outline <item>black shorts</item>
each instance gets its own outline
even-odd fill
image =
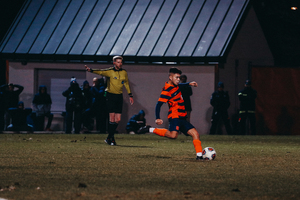
[[[169,119],[169,131],[178,131],[176,132],[180,131],[187,136],[190,136],[187,133],[189,130],[195,128],[190,122],[186,121],[186,119],[184,118],[175,118],[173,119]]]
[[[107,109],[109,113],[120,113],[120,114],[122,113],[123,101],[123,94],[116,94],[108,93],[107,91],[106,98],[107,102],[106,103]]]

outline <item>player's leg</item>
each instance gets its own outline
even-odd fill
[[[183,134],[191,136],[193,140],[193,144],[196,152],[196,159],[199,160],[203,160],[202,153],[202,148],[200,138],[200,136],[198,132],[195,128],[191,123],[186,121],[187,120],[180,120],[180,132],[181,130]]]
[[[138,134],[147,133],[147,132],[154,133],[162,137],[166,137],[172,139],[176,139],[178,137],[178,133],[179,129],[178,119],[169,119],[169,130],[164,128],[155,128],[150,126],[146,126],[141,128],[138,130]]]
[[[166,137],[172,139],[176,139],[178,136],[179,132],[177,131],[170,131],[166,129],[167,131],[165,133],[164,137]]]
[[[202,153],[202,147],[199,134],[197,130],[194,128],[187,130],[187,134],[191,136],[193,139],[193,143],[196,153],[197,157],[195,158],[198,160],[203,160]]]
[[[155,128],[151,127],[147,126],[149,127],[144,127],[139,130],[138,133],[138,134],[147,133],[145,132],[155,133],[155,134],[160,136],[162,137],[166,137],[172,139],[176,139],[178,136],[178,131],[171,131],[167,129],[163,128]]]

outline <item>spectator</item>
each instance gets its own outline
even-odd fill
[[[93,116],[97,117],[96,118],[96,125],[97,131],[99,131],[101,133],[106,133],[107,124],[108,120],[108,113],[106,105],[106,91],[105,93],[106,85],[104,79],[105,78],[99,78],[95,77],[94,79],[93,77],[93,85],[91,89],[92,94],[93,98],[92,109]]]
[[[0,133],[2,133],[4,129],[4,124],[6,123],[4,123],[5,107],[4,96],[2,91],[0,91]]]
[[[126,129],[127,133],[132,134],[136,134],[138,130],[142,127],[146,126],[146,123],[145,114],[144,110],[140,110],[138,114],[132,116],[127,124]]]
[[[82,121],[85,131],[86,132],[90,132],[93,128],[92,124],[91,109],[92,101],[93,99],[91,91],[91,86],[90,86],[88,81],[86,79],[83,83],[83,84],[82,88],[81,88],[84,99],[83,108]]]
[[[52,101],[50,96],[47,92],[47,87],[44,85],[40,85],[39,87],[39,91],[37,94],[36,93],[32,102],[34,110],[36,115],[35,114],[36,117],[34,121],[35,129],[36,131],[40,131],[44,130],[44,121],[45,117],[49,118],[45,129],[47,131],[53,131],[50,129],[53,118],[53,114],[50,112],[51,108]]]
[[[27,123],[29,115],[31,114],[32,110],[31,108],[24,108],[24,103],[21,101],[20,101],[17,106],[17,108],[9,108],[9,110],[8,111],[12,119],[12,122],[7,128],[8,131],[28,131],[32,132],[33,130],[33,126]]]
[[[246,121],[248,117],[250,124],[250,126],[251,134],[254,135],[256,134],[256,127],[255,108],[255,100],[257,96],[257,91],[252,88],[251,86],[251,82],[250,80],[246,80],[245,84],[245,88],[238,93],[238,95],[240,102],[239,121],[240,134],[244,135],[246,132]]]
[[[67,90],[62,93],[62,95],[66,97],[66,102],[65,106],[66,110],[66,128],[65,132],[67,133],[71,133],[72,129],[73,119],[74,116],[74,125],[75,133],[80,133],[81,125],[81,118],[83,109],[84,99],[82,92],[76,80],[76,78],[72,77],[71,79],[70,86]]]
[[[1,86],[1,90],[3,93],[4,100],[5,116],[5,127],[6,127],[10,124],[11,118],[11,117],[8,112],[9,108],[17,108],[18,106],[19,100],[19,96],[23,90],[24,88],[23,86],[11,83],[12,84],[7,85],[7,84]],[[17,88],[16,90],[14,89]]]
[[[212,125],[211,123],[210,134],[212,135],[216,134],[217,128],[221,118],[225,126],[227,134],[231,136],[232,132],[230,124],[230,120],[227,109],[229,108],[230,104],[229,96],[227,91],[224,91],[224,84],[223,82],[219,82],[218,85],[218,89],[212,95],[210,101],[210,103],[213,107],[213,111],[211,121]]]
[[[190,97],[191,96],[193,95],[192,88],[190,87],[186,87],[182,84],[179,84],[179,87],[182,94],[183,100],[184,98],[184,103],[187,114],[187,119],[186,119],[189,123],[190,121],[190,117],[192,109]],[[186,83],[187,79],[187,76],[185,75],[181,75],[180,78],[180,83]]]

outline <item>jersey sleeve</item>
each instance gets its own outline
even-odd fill
[[[158,101],[156,105],[155,112],[156,119],[160,119],[160,113],[161,107],[163,104],[163,102]]]
[[[128,75],[126,71],[125,78],[124,85],[127,91],[127,93],[130,94],[128,95],[132,97],[132,95],[129,84]]]
[[[110,77],[111,71],[112,68],[107,68],[109,69],[92,69],[91,73],[92,72],[93,73],[107,77]]]

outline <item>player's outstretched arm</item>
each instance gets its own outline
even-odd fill
[[[188,84],[191,86],[197,87],[198,86],[197,82],[193,81]]]

